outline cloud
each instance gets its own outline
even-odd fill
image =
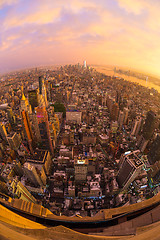
[[[91,1],[87,1],[71,0],[66,1],[62,0],[53,3],[53,1],[47,0],[44,1],[40,0],[36,0],[34,1],[28,0],[25,2],[23,0],[20,6],[13,9],[9,12],[8,17],[4,19],[3,25],[5,29],[12,28],[12,27],[21,26],[28,24],[45,24],[50,23],[55,21],[60,17],[61,11],[65,11],[63,10],[69,11],[74,14],[79,14],[80,11],[85,9],[89,11],[90,11],[90,9],[95,7],[95,5]],[[25,12],[24,8],[22,11],[22,5],[25,4],[26,10]],[[27,1],[28,4],[26,4]]]
[[[129,14],[134,13],[132,14],[139,15],[143,15],[145,12],[146,14],[146,18],[144,22],[143,20],[143,25],[149,28],[148,30],[159,31],[160,23],[160,16],[159,12],[160,6],[160,1],[158,0],[153,0],[155,1],[149,0],[117,0],[118,3],[120,7],[126,11]]]
[[[141,14],[142,10],[143,10],[145,5],[143,0],[138,0],[140,1],[136,0],[135,1],[133,0],[117,0],[119,4],[119,6],[123,8],[130,13],[132,12],[136,14]]]
[[[18,3],[19,0],[0,0],[0,9],[4,8],[6,6],[10,6],[15,4]]]
[[[57,8],[58,9],[49,9],[45,10],[45,14],[44,15],[44,10],[41,10],[31,14],[27,14],[26,16],[19,14],[19,16],[14,16],[10,18],[7,18],[4,23],[4,27],[7,29],[9,28],[22,26],[28,24],[26,25],[37,24],[46,24],[52,22],[53,22],[59,17],[61,9]]]
[[[0,61],[2,61],[1,67],[7,65],[12,67],[19,66],[26,66],[33,64],[44,64],[51,63],[51,59],[55,59],[55,62],[68,62],[79,61],[85,58],[91,62],[126,65],[133,65],[140,66],[144,68],[150,64],[156,68],[160,52],[159,42],[160,34],[160,18],[159,14],[160,4],[160,0],[154,0],[154,5],[152,0],[72,0],[60,0],[56,1],[50,0],[13,0],[3,1],[3,5],[0,4],[2,13],[1,17],[0,34]]]

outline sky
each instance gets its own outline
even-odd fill
[[[160,0],[65,0],[0,0],[0,73],[11,70],[45,65],[60,64],[69,64],[82,63],[85,59],[88,64],[109,65],[122,66],[139,70],[160,76],[160,68],[159,64],[160,54]]]

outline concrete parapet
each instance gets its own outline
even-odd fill
[[[5,206],[0,205],[0,220],[4,222],[8,223],[14,226],[25,228],[32,229],[44,229],[47,228],[42,225],[27,219],[22,217],[23,216],[18,215],[4,207]]]
[[[149,199],[142,202],[136,203],[128,206],[124,206],[116,208],[108,209],[103,209],[103,211],[105,215],[105,219],[110,219],[117,215],[123,214],[136,211],[147,207],[152,206],[152,205],[157,203],[160,202],[160,193],[157,194],[157,195]],[[101,209],[100,213],[102,211]]]

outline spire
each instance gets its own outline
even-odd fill
[[[20,100],[26,100],[24,93],[22,93],[22,99]]]

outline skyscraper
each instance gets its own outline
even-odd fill
[[[42,76],[40,76],[39,79],[39,98],[41,103],[42,103],[41,105],[42,107],[45,103],[45,107],[49,106],[48,105],[47,96],[46,86],[45,88],[44,79],[43,81]],[[42,102],[45,101],[44,102],[44,104]],[[43,101],[42,99],[43,97]]]
[[[21,106],[21,111],[25,110],[26,112],[27,110],[30,114],[32,111],[31,106],[28,101],[28,100],[22,92]]]
[[[120,130],[123,124],[124,118],[124,113],[125,112],[121,111],[119,113],[118,122],[119,124],[119,128]]]
[[[118,103],[115,102],[112,107],[111,116],[111,120],[116,121],[118,119],[119,109]]]
[[[12,132],[14,133],[10,133],[7,137],[8,142],[11,148],[11,149],[16,150],[19,148],[20,144],[21,143],[20,138],[16,132]]]
[[[119,171],[117,177],[117,181],[119,185],[120,188],[127,189],[129,186],[140,173],[142,169],[143,165],[143,163],[139,157],[140,156],[138,156],[140,152],[138,149],[137,151],[131,152],[127,154],[125,152],[121,157],[120,162],[120,166]]]
[[[133,136],[137,136],[140,131],[142,125],[143,119],[142,121],[142,117],[136,117],[138,118],[134,121],[131,131],[131,135]]]
[[[42,95],[44,99],[45,104],[46,108],[48,106],[47,95],[46,86],[45,88],[44,79],[42,82]]]
[[[39,79],[39,94],[42,94],[42,76],[40,76]]]
[[[145,139],[148,140],[152,137],[155,127],[156,117],[156,115],[152,110],[148,112],[146,118],[145,123],[143,127],[143,132],[142,134]]]
[[[86,181],[87,176],[88,160],[86,159],[75,159],[74,163],[75,175],[75,181],[77,182]]]
[[[30,122],[29,117],[27,112],[23,110],[21,113],[22,115],[22,119],[26,135],[30,151],[31,151],[32,154],[33,152],[32,145],[33,139],[33,135]]]
[[[128,116],[128,112],[129,112],[128,108],[125,107],[123,110],[124,114],[124,118],[123,122],[124,126],[127,122]]]
[[[46,110],[45,107],[36,107],[35,109],[37,116],[38,123],[41,137],[42,143],[43,145],[47,150],[49,146],[49,148],[52,154],[53,152],[53,147],[51,139],[50,131],[49,126],[48,115]]]
[[[157,135],[156,139],[154,140],[150,148],[150,151],[148,153],[148,159],[151,165],[153,165],[156,161],[160,161],[160,135]]]
[[[34,113],[33,112],[30,116],[31,122],[33,128],[31,129],[33,129],[33,133],[35,141],[39,143],[41,142],[41,137],[39,128],[38,124],[37,115]]]
[[[7,108],[6,110],[8,117],[9,123],[10,123],[12,127],[14,127],[16,123],[16,120],[12,110],[12,108]]]
[[[3,140],[7,141],[7,132],[4,124],[1,122],[0,125],[0,134]]]

